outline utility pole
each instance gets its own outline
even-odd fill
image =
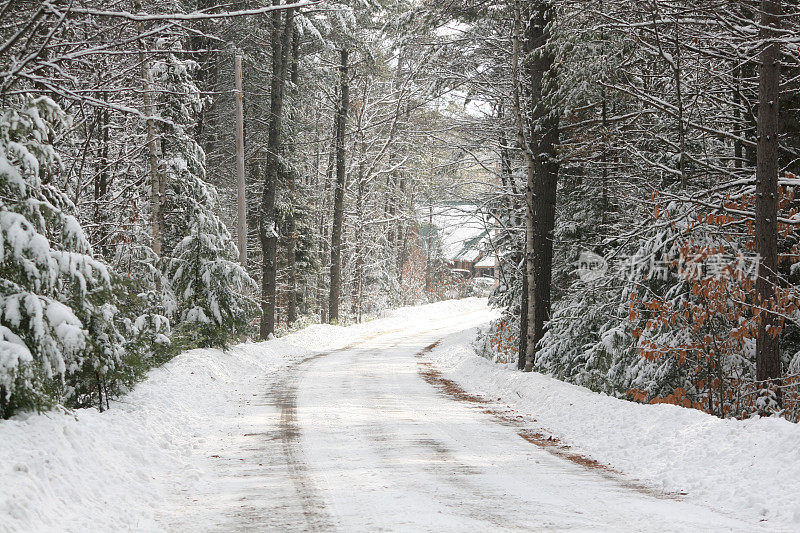
[[[239,254],[239,261],[242,266],[246,266],[247,254],[247,222],[246,218],[247,210],[245,191],[246,187],[244,151],[244,122],[242,76],[242,54],[236,53],[235,60],[236,128],[236,162],[237,184],[237,204],[238,210],[237,231]]]
[[[138,55],[143,85],[143,100],[146,116],[146,141],[148,150],[151,179],[151,206],[152,250],[157,257],[162,256],[163,228],[164,224],[163,205],[166,181],[166,169],[163,157],[163,150],[157,124],[155,120],[156,110],[153,91],[153,82],[150,70],[150,63],[147,54],[146,45],[142,37],[144,26],[140,20],[137,24],[138,41]],[[137,0],[133,5],[138,13],[141,9],[141,1]]]

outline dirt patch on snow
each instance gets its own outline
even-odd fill
[[[488,403],[487,399],[468,393],[454,381],[444,378],[440,372],[432,367],[429,363],[420,363],[420,367],[418,371],[422,378],[428,383],[432,385],[446,395],[456,400],[474,403]]]
[[[419,352],[414,356],[418,358],[424,357],[425,354],[431,351],[437,347],[438,347],[442,340],[438,340],[433,343],[425,347]]]
[[[579,454],[570,452],[570,446],[562,444],[560,440],[550,435],[546,435],[537,431],[526,429],[521,429],[516,433],[525,440],[545,449],[551,453],[575,463],[593,469],[598,469],[610,472],[615,472],[610,467],[604,465],[593,459]]]
[[[659,499],[679,500],[683,494],[669,493],[653,489],[635,481],[626,478],[618,471],[590,457],[573,451],[570,446],[563,443],[556,437],[547,434],[542,430],[527,427],[530,422],[536,422],[536,419],[527,418],[507,407],[503,407],[487,398],[469,393],[454,381],[447,378],[428,361],[418,361],[418,374],[428,383],[435,387],[443,394],[455,400],[483,406],[481,412],[488,415],[497,423],[516,429],[516,433],[524,440],[541,448],[553,455],[593,471],[626,487]],[[416,358],[422,358],[439,345],[441,341],[436,341],[416,354]]]

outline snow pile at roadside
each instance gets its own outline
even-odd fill
[[[172,487],[189,484],[201,475],[191,462],[192,453],[214,429],[215,424],[230,415],[235,406],[227,401],[232,389],[262,378],[264,374],[307,353],[284,342],[272,341],[266,344],[242,345],[224,353],[219,350],[193,350],[180,355],[163,367],[152,371],[148,379],[102,414],[94,409],[83,409],[70,413],[49,412],[0,422],[0,530],[83,530],[156,529],[155,512]]]
[[[610,397],[536,373],[521,373],[507,365],[498,365],[476,355],[470,346],[474,332],[451,337],[429,356],[447,378],[457,382],[469,392],[483,395],[537,419],[534,424],[585,454],[623,473],[664,491],[688,493],[693,500],[705,501],[718,508],[749,513],[765,521],[769,526],[792,529],[800,528],[800,426],[781,419],[723,420],[698,411],[671,405],[642,405]]]
[[[379,318],[371,321],[345,327],[325,324],[314,324],[280,339],[286,340],[295,346],[306,348],[313,351],[322,350],[335,350],[343,348],[355,340],[383,332],[396,331],[400,328],[410,331],[429,329],[440,318],[459,313],[472,312],[492,316],[496,313],[487,309],[486,298],[471,297],[458,300],[448,300],[420,306],[410,306],[384,311]]]
[[[314,325],[280,339],[236,346],[227,352],[212,349],[188,351],[150,373],[148,379],[102,414],[94,409],[81,409],[72,413],[52,412],[0,421],[0,531],[83,530],[161,530],[159,516],[169,495],[195,487],[204,476],[205,443],[220,436],[238,411],[240,398],[263,388],[267,376],[315,352],[337,349],[374,334],[402,327],[427,327],[439,316],[466,310],[485,311],[485,300],[471,299],[389,311],[384,318],[352,327]]]

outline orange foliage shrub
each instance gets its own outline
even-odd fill
[[[754,381],[754,348],[760,322],[766,309],[779,315],[779,325],[768,333],[774,336],[782,334],[785,318],[798,310],[798,293],[792,286],[778,286],[774,300],[759,302],[755,293],[755,276],[747,272],[747,259],[739,252],[731,253],[737,243],[751,253],[755,246],[752,220],[744,216],[744,212],[752,210],[753,195],[725,201],[723,213],[700,212],[683,232],[684,240],[679,247],[679,256],[668,261],[669,274],[677,277],[684,284],[681,291],[663,296],[646,289],[630,294],[628,319],[636,325],[633,330],[639,355],[649,361],[662,361],[669,357],[687,382],[666,395],[649,397],[645,391],[637,389],[626,391],[630,399],[641,402],[673,404],[696,408],[723,417],[748,415],[753,412],[759,386]],[[782,388],[786,416],[797,420],[800,408],[800,377],[792,376],[783,381]],[[792,217],[797,213],[793,188],[781,187],[779,193],[779,209],[783,217]],[[800,243],[778,257],[780,266],[786,268],[800,259]],[[796,231],[793,224],[779,222],[779,237],[785,239]],[[693,239],[700,228],[703,235],[714,235],[714,243]],[[668,212],[656,206],[654,214],[658,218],[670,217]]]
[[[497,354],[498,358],[498,362],[505,363],[516,361],[518,354],[518,336],[509,326],[507,320],[499,320],[492,326],[494,326],[488,333],[488,343],[493,352]]]

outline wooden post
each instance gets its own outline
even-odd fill
[[[166,169],[163,159],[163,152],[158,127],[155,120],[156,110],[153,92],[153,83],[150,71],[150,66],[144,41],[141,37],[144,32],[144,25],[140,20],[137,24],[138,40],[138,56],[140,65],[143,87],[143,100],[146,116],[146,141],[148,148],[149,162],[151,178],[151,198],[152,250],[156,256],[160,257],[162,253],[163,231],[163,202],[166,180]],[[138,13],[141,9],[141,2],[137,0],[133,5]]]
[[[247,254],[247,208],[245,192],[246,188],[244,152],[244,122],[242,76],[242,55],[238,52],[235,57],[236,117],[236,162],[237,184],[237,205],[238,209],[237,232],[239,252],[239,260],[242,266],[246,266]]]

